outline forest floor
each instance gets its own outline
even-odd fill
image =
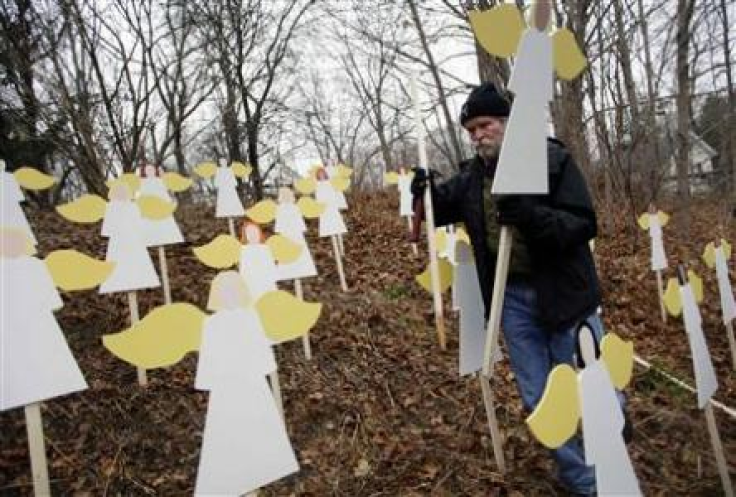
[[[501,474],[495,465],[478,380],[459,377],[457,321],[445,301],[448,324],[448,350],[440,351],[435,333],[431,297],[412,280],[427,263],[410,252],[395,193],[350,196],[345,263],[349,292],[341,292],[328,240],[308,237],[321,275],[305,282],[305,300],[323,302],[323,312],[311,335],[313,360],[306,361],[299,341],[278,346],[277,355],[288,430],[301,467],[299,472],[265,488],[261,495],[348,496],[565,495],[556,482],[550,455],[529,434],[507,360],[500,363],[493,383],[509,472]],[[149,371],[149,387],[138,387],[134,368],[112,356],[102,347],[101,336],[130,326],[126,295],[100,295],[93,291],[64,296],[65,306],[56,314],[90,389],[43,403],[42,409],[52,490],[55,495],[192,495],[207,404],[207,393],[194,390],[195,353],[169,369]],[[654,371],[637,367],[627,393],[636,436],[628,448],[645,495],[719,496],[722,491],[702,412],[696,408],[696,395],[674,385]],[[637,249],[624,221],[603,231],[596,243],[596,255],[605,293],[603,314],[607,328],[634,342],[636,354],[694,386],[688,341],[680,318],[660,319],[654,274],[649,270],[648,239],[642,231]],[[699,258],[712,236],[714,207],[705,202],[694,211],[690,235],[683,238],[665,227],[665,248],[675,247],[671,260],[687,260],[704,279],[703,324],[720,384],[715,399],[736,408],[736,377],[732,368],[714,274]],[[224,221],[212,220],[212,207],[185,206],[176,214],[188,243],[167,249],[174,301],[193,303],[204,309],[210,281],[216,272],[198,263],[191,251],[227,229]],[[23,409],[0,413],[0,496],[32,494]],[[105,245],[98,226],[74,226],[52,212],[30,214],[42,256],[55,249],[74,248],[104,259]],[[715,410],[732,477],[736,482],[736,419]],[[161,289],[138,292],[142,315],[164,302]]]

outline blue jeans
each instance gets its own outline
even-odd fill
[[[528,283],[509,282],[506,289],[502,317],[502,327],[511,365],[524,408],[530,412],[535,408],[543,394],[548,375],[557,364],[566,363],[572,365],[576,347],[575,326],[565,332],[551,333],[541,327],[537,319],[537,311],[536,292]],[[559,448],[552,451],[552,455],[558,465],[558,475],[563,484],[571,491],[584,494],[594,492],[596,488],[594,467],[586,466],[581,438],[576,435]],[[587,320],[598,340],[602,339],[603,331],[602,323],[597,313],[593,313]]]

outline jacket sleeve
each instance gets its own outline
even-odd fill
[[[448,180],[438,185],[432,184],[431,188],[432,196],[432,203],[435,226],[442,226],[463,221],[461,199],[462,199],[465,182],[462,172],[454,176]]]
[[[585,244],[597,235],[597,222],[594,208],[583,175],[568,152],[562,151],[559,163],[559,171],[555,171],[550,178],[551,189],[549,203],[535,203],[530,222],[522,230],[525,237],[540,249],[550,252],[564,252],[575,246]]]

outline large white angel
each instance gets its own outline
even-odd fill
[[[251,295],[256,299],[265,293],[276,290],[278,278],[277,262],[288,263],[296,261],[302,251],[302,247],[282,235],[273,235],[266,240],[258,224],[248,222],[243,225],[242,241],[227,235],[220,235],[207,245],[200,247],[194,248],[194,253],[201,262],[210,267],[220,269],[229,268],[238,263],[240,273]]]
[[[29,167],[20,168],[13,173],[6,171],[6,162],[0,158],[0,226],[9,228],[13,227],[21,229],[28,234],[34,246],[37,241],[20,203],[26,201],[21,187],[32,190],[42,190],[50,187],[56,182],[54,178]]]
[[[165,173],[161,167],[153,164],[145,164],[140,169],[141,180],[138,195],[148,195],[156,197],[167,203],[176,203],[168,191],[183,191],[191,185],[191,181],[175,173]],[[144,235],[147,246],[152,247],[182,243],[184,239],[180,229],[173,214],[165,218],[156,220],[148,219],[143,219]]]
[[[0,259],[2,270],[0,302],[2,310],[0,333],[0,411],[22,406],[86,389],[87,385],[66,341],[65,337],[53,313],[64,305],[47,265],[33,256],[35,250],[27,233],[23,229],[1,227],[0,232]]]
[[[117,334],[104,337],[104,344],[115,356],[143,368],[165,367],[178,362],[186,353],[196,350],[200,351],[195,384],[196,388],[210,392],[195,493],[199,495],[240,495],[254,490],[298,470],[298,464],[275,400],[265,377],[277,370],[272,344],[297,337],[314,325],[321,311],[321,305],[304,303],[283,292],[270,292],[254,302],[238,273],[228,271],[219,274],[212,283],[208,308],[215,313],[208,317],[189,304],[175,304],[156,309],[134,327]]]
[[[525,23],[519,10],[514,4],[502,4],[485,11],[470,10],[469,17],[474,33],[485,50],[494,55],[505,57],[516,55],[508,87],[515,95],[514,103],[509,118],[492,189],[494,193],[548,193],[547,158],[547,111],[554,94],[554,70],[562,79],[573,79],[583,70],[587,63],[570,31],[564,28],[555,30],[551,36],[546,32],[550,29],[551,7],[549,0],[534,2],[530,10],[529,25]]]
[[[585,368],[577,373],[567,364],[559,365],[553,369],[549,376],[543,397],[534,411],[527,419],[527,423],[535,437],[547,447],[554,448],[560,447],[576,433],[579,418],[581,418],[586,462],[589,466],[595,466],[597,495],[604,496],[636,496],[642,494],[622,434],[625,421],[616,390],[625,387],[630,380],[633,368],[633,345],[610,333],[605,336],[600,345],[600,357],[596,352],[595,340],[592,330],[584,324],[579,331],[579,344]]]

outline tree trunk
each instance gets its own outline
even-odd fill
[[[689,57],[690,29],[694,6],[694,0],[678,0],[677,23],[677,41],[676,60],[678,92],[676,99],[677,113],[676,161],[677,175],[677,190],[682,210],[682,234],[688,239],[690,228],[690,203],[691,197],[689,179],[690,159],[689,155],[690,143],[690,123],[691,87]]]

